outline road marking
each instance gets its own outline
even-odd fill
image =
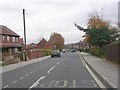
[[[16,80],[11,83],[16,83],[18,81]]]
[[[42,79],[43,79],[47,76],[41,76],[40,79],[39,79],[27,90],[31,90],[29,89],[36,87]]]
[[[56,63],[59,64],[61,62]]]
[[[48,75],[50,73],[51,69],[47,71]]]
[[[86,66],[86,64],[84,60],[82,59],[81,58],[82,56],[78,53],[80,57],[81,62],[82,62],[83,66]]]
[[[56,81],[55,86],[55,87],[59,88],[63,88],[67,86],[67,82],[69,81],[63,80],[58,80],[60,81]],[[62,81],[63,85],[59,85],[57,84],[61,83]]]
[[[41,68],[36,68],[39,70]]]
[[[86,64],[86,67],[89,72],[95,80],[100,87],[101,88],[106,88],[102,83],[97,77],[90,69]]]
[[[10,85],[7,85],[2,88],[6,88]]]
[[[30,72],[33,73],[33,71]]]
[[[23,79],[25,77],[22,77],[18,79]]]
[[[96,84],[94,80],[83,80],[84,86],[86,88],[91,88],[89,87],[93,88],[97,88],[98,85]]]
[[[30,75],[28,74],[24,75],[26,76]]]
[[[83,65],[86,66],[86,64],[84,60],[81,60]]]
[[[73,86],[69,86],[70,88],[74,88],[77,87],[76,80],[73,80]]]
[[[57,66],[54,66],[50,69],[53,69]]]
[[[55,81],[53,79],[52,81],[40,84],[39,86],[42,88],[48,88],[49,86],[49,88],[53,86],[51,85],[53,85]]]
[[[78,53],[80,57],[82,57],[82,58],[79,59],[82,61],[83,61],[85,62],[82,62],[83,64],[92,76],[97,83],[100,87],[101,88],[106,88],[102,83],[92,71],[88,66],[85,61],[84,61],[83,57]]]
[[[49,74],[50,72],[51,71],[57,66],[54,66],[46,72]]]

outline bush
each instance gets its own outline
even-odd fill
[[[43,49],[43,52],[45,56],[51,55],[51,50],[49,49]]]
[[[84,51],[84,52],[89,53],[90,51],[90,49],[89,48],[85,48]]]
[[[102,48],[97,47],[93,47],[90,49],[90,53],[96,56],[103,58],[105,57],[104,53],[104,49]]]

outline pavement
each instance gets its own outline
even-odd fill
[[[101,76],[104,81],[106,81],[107,84],[113,88],[118,88],[118,84],[119,80],[120,80],[118,76],[120,72],[119,73],[120,67],[119,66],[111,62],[107,61],[104,59],[102,59],[98,57],[92,55],[84,52],[82,52],[80,53],[83,58],[96,72]]]
[[[33,59],[26,61],[22,61],[18,63],[7,65],[0,67],[0,74],[3,73],[10,71],[14,69],[16,69],[27,65],[41,61],[46,59],[50,57],[51,56],[43,56],[45,57],[41,57],[39,58]]]

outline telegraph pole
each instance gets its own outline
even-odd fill
[[[27,61],[27,55],[26,42],[26,32],[25,19],[25,9],[23,9],[23,20],[24,32],[24,37],[25,49],[25,61]]]

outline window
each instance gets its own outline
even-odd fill
[[[0,35],[0,42],[2,42],[2,35]]]
[[[12,42],[15,42],[15,37],[12,37]]]
[[[5,36],[3,34],[2,39],[3,43],[5,40]]]
[[[18,37],[16,37],[16,42],[18,42]]]
[[[18,52],[18,48],[15,48],[14,51],[15,53]]]
[[[11,41],[10,40],[10,36],[7,36],[7,42]]]

